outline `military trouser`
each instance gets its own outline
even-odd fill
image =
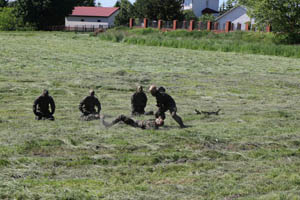
[[[166,113],[169,109],[171,116],[176,115],[177,109],[176,107],[164,108],[159,107],[158,111],[155,113],[155,117],[157,118],[160,117],[164,120],[166,118],[165,113],[165,111]]]
[[[111,124],[112,125],[116,124],[120,122],[124,122],[126,124],[134,127],[138,127],[138,124],[132,119],[124,115],[121,115],[115,119]]]
[[[54,121],[55,120],[54,116],[50,113],[46,113],[38,112],[34,114],[36,115],[35,119],[38,120],[49,120]]]
[[[144,106],[134,106],[136,107],[132,107],[132,115],[143,115],[145,113]]]
[[[177,115],[177,108],[175,107],[163,108],[159,107],[158,111],[155,114],[155,116],[156,118],[161,117],[164,121],[165,117],[166,119],[165,112],[169,110],[172,117],[180,126],[182,128],[186,127],[185,126],[183,123],[183,122],[180,116]]]
[[[100,119],[100,115],[99,114],[95,112],[94,113],[90,113],[84,112],[86,113],[83,113],[80,117],[81,120],[85,121],[89,121],[96,120]]]

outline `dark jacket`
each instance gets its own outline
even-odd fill
[[[99,100],[97,100],[99,99],[93,96],[88,96],[86,97],[80,102],[79,106],[79,110],[83,113],[89,114],[97,112],[97,113],[100,113],[101,109],[101,105]],[[97,111],[96,111],[95,107],[97,107]]]
[[[143,92],[136,92],[132,95],[131,100],[131,104],[133,108],[140,107],[141,107],[145,108],[147,103],[147,97],[145,93]]]
[[[47,96],[41,95],[34,101],[33,107],[33,111],[36,115],[38,111],[39,112],[45,114],[49,114],[53,115],[55,111],[55,103],[52,97],[51,96]],[[49,104],[51,107],[51,113],[49,110]]]
[[[156,97],[157,105],[159,108],[167,110],[167,109],[176,107],[176,104],[174,100],[171,96],[166,93],[162,93],[157,91],[154,96]]]

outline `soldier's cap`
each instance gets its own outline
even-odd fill
[[[92,88],[89,92],[89,94],[93,96],[94,94],[95,96],[95,92]]]
[[[157,89],[155,85],[151,85],[149,88],[150,93],[152,91],[156,91]]]

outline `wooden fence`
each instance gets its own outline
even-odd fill
[[[101,32],[105,31],[109,28],[111,28],[110,26],[98,25],[96,26],[51,26],[46,29],[49,31],[59,31],[76,32],[94,32],[101,31]]]
[[[255,26],[250,24],[251,23],[247,23],[243,27],[240,23],[236,24],[232,23],[233,22],[227,21],[222,28],[218,22],[213,22],[209,21],[205,22],[190,20],[192,21],[181,21],[175,20],[171,21],[155,20],[149,20],[145,18],[143,19],[135,19],[131,18],[129,22],[129,27],[132,28],[156,28],[160,30],[166,31],[171,30],[185,29],[186,30],[193,31],[197,30],[199,31],[204,30],[217,32],[217,33],[221,32],[242,31],[256,31],[256,27]],[[267,25],[264,31],[267,32],[271,32],[271,25]],[[244,27],[244,30],[241,28]]]

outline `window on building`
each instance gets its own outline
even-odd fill
[[[101,22],[100,18],[99,20],[98,18],[97,22]]]
[[[208,9],[209,5],[209,0],[206,0],[206,6]]]
[[[86,20],[82,19],[81,18],[81,22],[84,22]]]

